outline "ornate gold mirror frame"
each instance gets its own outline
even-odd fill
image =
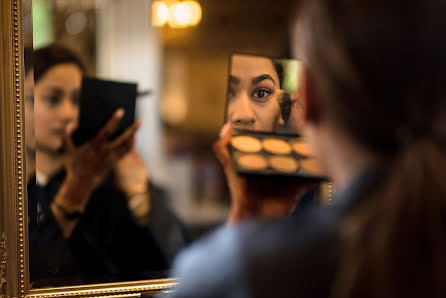
[[[0,139],[0,266],[0,297],[127,297],[139,297],[141,292],[158,292],[172,289],[176,283],[176,279],[162,279],[119,283],[99,284],[85,286],[49,288],[35,290],[29,288],[29,279],[27,243],[27,202],[25,177],[26,177],[25,155],[23,147],[24,141],[24,114],[23,91],[24,74],[22,12],[22,0],[0,0],[0,7]]]

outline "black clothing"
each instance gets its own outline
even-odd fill
[[[72,234],[68,239],[64,238],[58,224],[53,215],[50,208],[50,203],[57,193],[65,177],[66,172],[62,171],[50,179],[48,184],[43,187],[33,183],[28,184],[29,220],[30,266],[31,282],[40,281],[40,286],[47,284],[52,286],[67,285],[67,281],[62,279],[75,276],[77,281],[71,278],[68,284],[113,281],[118,281],[142,279],[152,276],[150,272],[167,270],[169,265],[158,241],[149,227],[139,227],[134,220],[128,208],[125,196],[115,186],[114,180],[111,175],[95,190],[90,199],[84,212]]]

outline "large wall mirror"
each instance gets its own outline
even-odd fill
[[[1,294],[13,297],[78,297],[101,296],[139,297],[141,292],[155,293],[172,289],[177,281],[169,275],[170,265],[178,252],[224,222],[230,202],[222,173],[212,151],[212,144],[224,122],[230,57],[233,52],[289,58],[288,14],[295,1],[288,0],[274,6],[270,1],[207,0],[189,1],[159,0],[13,0],[1,2],[1,133],[1,189],[2,218],[0,222]],[[197,14],[194,23],[186,24],[192,14]]]

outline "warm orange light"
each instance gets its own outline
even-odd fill
[[[169,15],[168,24],[173,28],[182,28],[187,27],[191,20],[192,14],[188,6],[183,3],[185,2],[178,2],[170,6],[169,11]]]
[[[195,1],[183,1],[181,2],[176,2],[172,4],[169,8],[169,12],[168,23],[172,28],[184,28],[190,26],[194,26],[198,24],[201,20],[202,16],[202,12],[201,7],[199,3]]]
[[[164,2],[160,1],[154,1],[152,4],[152,25],[155,27],[161,27],[167,23],[169,16],[169,9],[167,5]]]
[[[200,4],[196,1],[185,1],[184,3],[189,6],[189,8],[191,11],[192,15],[191,19],[190,26],[195,26],[199,24],[202,18],[202,10]]]

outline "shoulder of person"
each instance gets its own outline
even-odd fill
[[[244,233],[244,241],[242,257],[244,265],[244,275],[250,297],[328,297],[332,281],[336,272],[339,259],[339,214],[330,208],[316,207],[302,214],[271,223],[259,222],[253,229]]]
[[[226,297],[230,288],[232,293],[237,291],[235,282],[241,278],[242,266],[240,259],[239,238],[238,240],[239,230],[235,228],[222,227],[211,234],[194,243],[186,249],[176,258],[173,268],[172,276],[180,278],[180,283],[173,293],[171,297]]]
[[[327,211],[313,210],[301,216],[274,221],[252,221],[233,227],[224,227],[195,243],[179,255],[174,264],[173,276],[180,278],[180,284],[172,297],[249,297],[251,291],[256,291],[265,287],[268,293],[277,288],[283,287],[283,282],[278,283],[278,276],[285,277],[290,269],[290,265],[302,262],[300,254],[308,256],[308,251],[320,253],[320,249],[316,249],[317,243],[330,242],[333,232],[330,226],[331,221]],[[262,281],[263,285],[259,288],[258,281]],[[289,278],[283,280],[290,282]]]

